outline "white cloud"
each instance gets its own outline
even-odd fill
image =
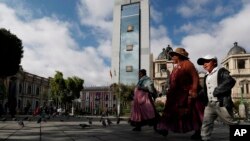
[[[109,67],[104,63],[103,58],[108,56],[110,51],[109,46],[110,42],[104,40],[103,43],[100,47],[87,47],[83,49],[78,45],[71,35],[70,30],[72,24],[59,20],[55,17],[43,17],[39,19],[30,19],[29,21],[23,20],[15,13],[15,10],[10,8],[5,5],[0,3],[0,27],[8,29],[14,34],[22,40],[24,48],[24,56],[21,63],[25,71],[41,76],[46,77],[53,77],[56,71],[61,71],[64,75],[65,78],[75,76],[77,76],[85,80],[85,85],[101,85],[110,84],[109,77]]]
[[[174,34],[179,33],[193,34],[207,32],[209,31],[208,28],[213,29],[213,25],[214,23],[207,21],[204,19],[200,20],[199,20],[195,22],[193,21],[194,22],[189,22],[182,25],[181,27],[177,28],[173,31],[176,33]]]
[[[97,36],[100,32],[100,34],[106,37],[111,37],[112,25],[112,17],[113,5],[113,0],[81,0],[78,4],[78,9],[77,7],[79,17],[82,24],[85,25],[89,26],[96,29],[95,32],[98,32]]]
[[[169,45],[172,46],[172,44],[171,39],[167,37],[167,30],[164,26],[160,25],[157,27],[152,27],[150,28],[151,36],[151,42],[150,40],[151,48],[151,52],[153,55],[154,59],[156,59],[160,53],[161,53],[163,48],[165,48]]]
[[[250,42],[249,38],[250,34],[250,27],[249,20],[245,17],[250,17],[250,3],[244,5],[243,9],[235,15],[221,19],[219,23],[212,23],[208,21],[203,20],[194,22],[196,23],[191,22],[180,28],[179,31],[186,32],[187,34],[181,41],[180,45],[172,45],[174,49],[178,47],[182,47],[186,49],[189,53],[190,60],[194,63],[199,70],[203,69],[200,65],[199,67],[196,62],[198,58],[207,54],[211,54],[217,56],[220,63],[224,58],[225,58],[229,50],[233,47],[233,43],[237,40],[238,44],[246,49],[249,54],[250,50]],[[160,27],[154,28],[156,27],[151,27],[152,38],[151,39],[151,49],[154,54],[154,59],[158,56],[162,48],[166,46],[166,44],[171,44],[171,39],[173,38],[168,37],[165,27]],[[156,50],[152,49],[153,48],[157,48]]]
[[[250,17],[250,4],[248,4],[239,13],[230,17],[228,17],[222,20],[221,21],[212,31],[207,31],[206,33],[202,33],[193,35],[186,36],[182,41],[181,46],[185,47],[190,54],[190,58],[196,65],[196,60],[200,57],[206,54],[212,54],[218,57],[219,61],[222,61],[226,56],[229,50],[233,47],[233,42],[237,41],[239,45],[243,47],[249,52],[250,50],[249,46],[250,42],[249,38],[250,34],[250,27],[248,19],[246,17]],[[209,27],[208,30],[212,30]]]
[[[187,18],[190,17],[200,15],[202,15],[206,13],[206,11],[203,6],[207,4],[208,2],[209,4],[209,0],[187,0],[189,1],[185,1],[185,3],[184,3],[177,8],[177,13],[181,14],[182,16]]]
[[[150,9],[150,16],[151,20],[152,20],[157,23],[158,23],[162,22],[162,15],[163,17],[162,13],[161,13],[156,10],[155,10],[153,6],[151,6]]]

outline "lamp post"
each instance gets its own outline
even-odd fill
[[[239,107],[239,114],[240,118],[245,119],[246,117],[246,111],[243,99],[244,85],[246,83],[243,82],[238,83],[240,84],[240,91],[241,97]]]
[[[71,113],[73,117],[74,115],[74,100],[72,100],[72,104]]]
[[[117,103],[117,117],[120,117],[120,111],[121,107],[120,109],[121,103],[121,90],[120,85],[118,85],[119,89]]]

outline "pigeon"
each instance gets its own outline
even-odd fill
[[[119,124],[121,119],[120,118],[119,116],[117,119],[117,124]]]
[[[22,120],[21,120],[17,122],[19,123],[18,124],[22,127],[24,127],[24,124]]]
[[[41,123],[42,119],[43,118],[39,118],[37,121],[37,123]]]
[[[45,119],[49,120],[50,118],[50,116],[49,116]]]
[[[91,126],[92,124],[92,119],[94,118],[88,118],[88,122]]]
[[[105,127],[107,126],[106,122],[103,118],[102,122],[102,126]]]
[[[23,120],[28,120],[29,118],[28,117],[24,117]]]
[[[90,127],[90,125],[84,124],[79,124],[79,126],[81,126],[83,128]]]
[[[108,125],[111,125],[112,123],[112,122],[108,117],[107,120]]]
[[[101,115],[100,122],[103,121],[103,117]]]

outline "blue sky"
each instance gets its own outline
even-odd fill
[[[85,80],[85,85],[107,85],[112,83],[109,74],[111,58],[111,54],[113,18],[113,10],[114,0],[0,0],[0,28],[4,28],[8,29],[22,40],[24,48],[24,56],[21,63],[25,71],[44,77],[53,77],[57,70],[62,72],[65,78],[73,76],[77,76]],[[217,56],[221,60],[225,57],[235,41],[250,53],[250,19],[250,2],[247,0],[150,0],[150,12],[151,51],[155,59],[163,48],[170,44],[174,49],[177,47],[184,47],[189,53],[190,60],[195,64],[198,58],[206,54],[212,54]],[[200,66],[195,65],[200,70]]]

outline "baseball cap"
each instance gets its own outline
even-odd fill
[[[212,55],[207,55],[203,57],[202,57],[197,60],[198,65],[203,65],[206,60],[213,60],[213,59],[217,61],[217,57]]]

